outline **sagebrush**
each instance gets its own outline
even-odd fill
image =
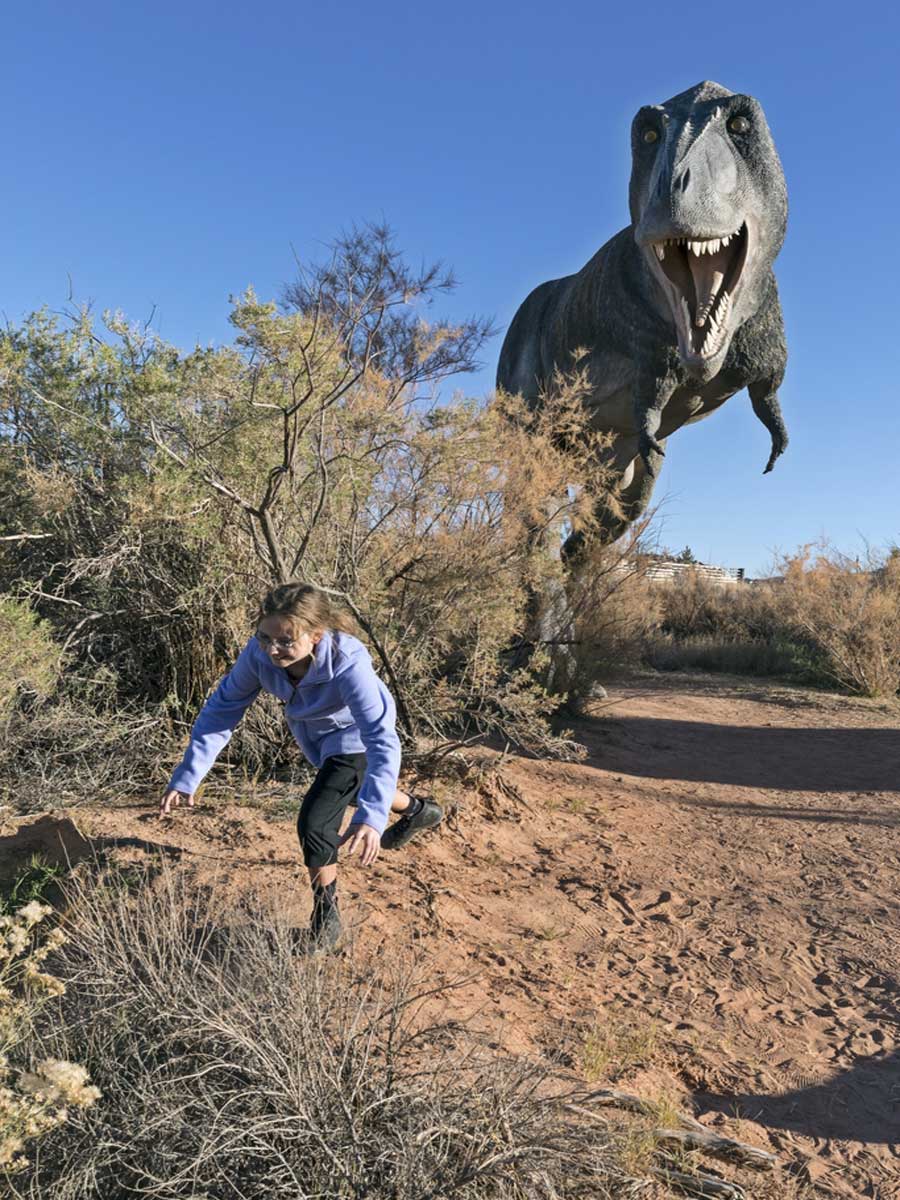
[[[73,983],[28,1037],[32,1056],[77,1054],[104,1095],[92,1108],[72,1113],[66,1129],[47,1135],[32,1170],[10,1181],[12,1195],[47,1200],[108,1200],[112,1196],[175,1200],[199,1194],[223,1200],[300,1200],[331,1196],[355,1200],[422,1200],[441,1197],[535,1200],[560,1193],[574,1200],[618,1195],[623,1176],[606,1126],[572,1107],[582,1094],[556,1082],[547,1067],[483,1055],[468,1035],[441,1014],[440,999],[412,958],[394,953],[375,970],[372,956],[297,958],[289,932],[256,907],[226,918],[214,892],[196,890],[181,872],[168,868],[138,876],[84,874],[69,890],[68,942],[56,952],[55,972]]]

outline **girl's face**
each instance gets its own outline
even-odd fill
[[[321,639],[324,631],[303,632],[297,629],[290,620],[279,616],[270,616],[263,619],[258,625],[256,636],[260,644],[273,662],[280,666],[285,667],[304,660],[313,654],[315,647]]]

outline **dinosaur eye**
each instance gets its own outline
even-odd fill
[[[658,132],[652,128],[648,128],[643,133],[642,138],[644,142],[649,144],[658,141]]]
[[[727,128],[732,132],[740,134],[747,133],[750,129],[750,122],[744,115],[737,115],[730,118],[727,124]]]

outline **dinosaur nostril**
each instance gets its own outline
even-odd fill
[[[686,192],[690,181],[690,168],[687,168],[684,172],[681,178],[681,189],[683,193]]]

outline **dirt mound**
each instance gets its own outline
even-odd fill
[[[817,1195],[900,1198],[900,733],[896,708],[726,680],[679,678],[623,684],[575,731],[590,752],[582,764],[556,764],[513,758],[478,790],[449,791],[454,813],[439,832],[381,860],[370,874],[348,866],[340,886],[356,936],[381,953],[411,934],[431,957],[437,979],[457,981],[445,1004],[507,1049],[555,1055],[574,1070],[643,1093],[664,1091],[716,1130],[775,1151],[794,1177],[758,1195],[792,1195],[796,1177],[814,1183]],[[310,904],[291,819],[270,816],[285,801],[274,788],[245,805],[203,802],[166,820],[139,804],[27,821],[0,842],[0,870],[38,849],[77,860],[98,849],[126,861],[168,854],[236,902],[250,891],[263,896],[291,923],[305,924]]]

